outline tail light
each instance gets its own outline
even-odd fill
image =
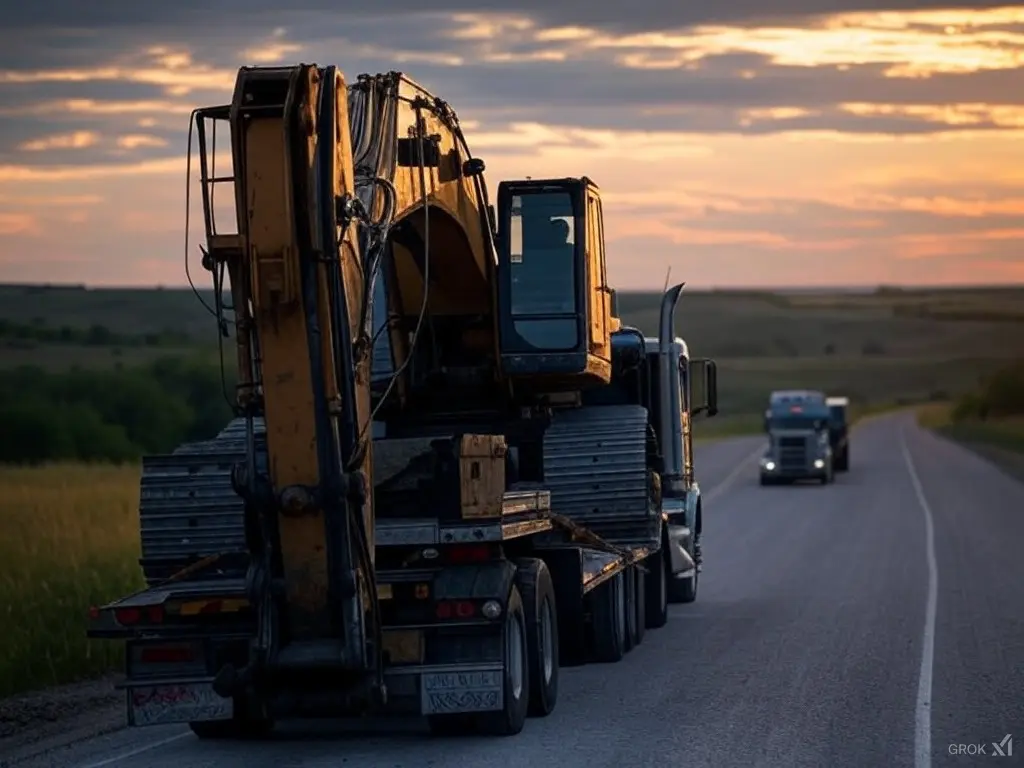
[[[472,618],[477,615],[477,606],[473,601],[464,600],[460,601],[442,601],[437,603],[435,608],[436,616],[440,620],[459,619],[467,619]]]
[[[445,550],[446,559],[451,563],[456,564],[460,564],[480,562],[484,562],[494,558],[496,554],[495,548],[489,544],[469,544],[465,545],[455,545],[450,547]]]
[[[118,608],[114,610],[114,616],[119,625],[126,626],[133,626],[141,623],[154,624],[159,624],[164,622],[164,612],[162,606],[149,606],[143,609],[131,607]]]

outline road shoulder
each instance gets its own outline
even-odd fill
[[[108,676],[97,680],[67,685],[18,695],[0,700],[0,768],[6,768],[45,753],[49,753],[75,743],[118,730],[125,726],[125,714],[122,693],[115,689],[119,676]]]

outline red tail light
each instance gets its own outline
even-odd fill
[[[473,601],[444,601],[437,603],[435,610],[438,619],[446,620],[454,618],[461,619],[466,619],[474,617],[477,613],[477,607]]]
[[[139,623],[142,617],[141,611],[136,608],[119,608],[114,610],[114,616],[118,623],[124,626],[131,626]]]
[[[123,626],[133,626],[142,622],[153,624],[158,624],[163,622],[164,618],[164,612],[162,606],[150,606],[144,609],[134,608],[130,607],[118,608],[114,610],[114,615],[117,622]]]

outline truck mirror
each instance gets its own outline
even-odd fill
[[[717,367],[714,361],[709,359],[696,359],[690,361],[691,381],[698,381],[703,390],[702,395],[699,402],[695,401],[692,407],[692,415],[706,413],[709,418],[718,414],[717,395]]]

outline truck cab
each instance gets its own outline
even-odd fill
[[[829,425],[832,417],[823,392],[793,390],[772,392],[764,420],[768,441],[765,453],[760,462],[760,485],[784,483],[805,479],[814,479],[826,485],[834,480],[834,462]]]
[[[635,328],[625,327],[612,334],[613,379],[610,386],[583,394],[585,406],[624,401],[641,405],[648,411],[648,463],[659,475],[661,506],[666,521],[664,546],[668,554],[667,588],[670,602],[691,602],[695,600],[701,561],[702,504],[699,485],[695,478],[692,423],[702,413],[709,419],[717,414],[717,369],[714,360],[691,357],[687,342],[673,333],[674,309],[683,288],[681,284],[666,292],[662,301],[661,337],[647,337]]]

